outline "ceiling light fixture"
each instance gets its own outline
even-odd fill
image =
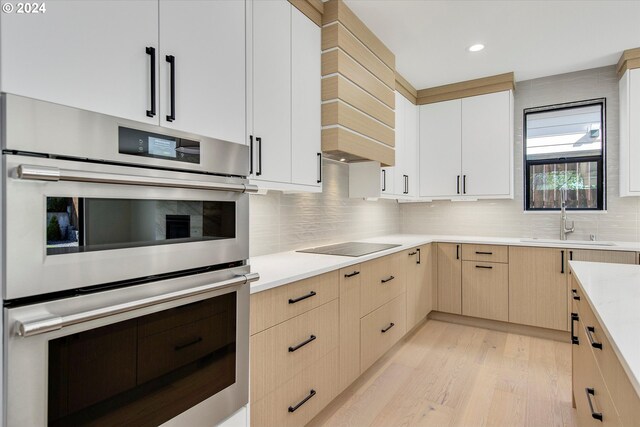
[[[485,45],[480,43],[479,44],[475,44],[467,48],[469,49],[466,49],[470,52],[477,52],[483,50],[485,47]]]
[[[340,162],[344,162],[347,160],[345,158],[341,158],[340,161]]]

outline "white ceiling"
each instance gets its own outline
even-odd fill
[[[640,47],[640,1],[603,1],[589,0],[559,1],[551,0],[529,1],[516,0],[506,1],[466,1],[456,0],[442,1],[420,0],[344,0],[357,15],[396,55],[396,70],[418,89],[436,86],[514,71],[518,81],[609,65],[617,62],[623,50]],[[483,43],[487,47],[479,53],[470,53],[466,49],[474,43]]]

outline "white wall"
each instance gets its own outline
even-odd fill
[[[595,234],[598,240],[640,241],[640,198],[618,198],[619,124],[618,82],[614,66],[605,67],[526,81],[517,82],[515,94],[515,151],[515,200],[464,202],[443,201],[406,205],[402,205],[402,233],[412,233],[553,238],[559,238],[560,213],[524,213],[523,190],[522,132],[523,124],[523,109],[559,103],[606,97],[607,213],[568,213],[569,220],[575,220],[575,232],[569,239],[588,239],[590,234]]]
[[[394,201],[381,200],[374,202],[348,198],[348,165],[325,159],[323,165],[323,192],[316,194],[285,194],[281,192],[271,191],[266,195],[251,195],[250,204],[250,256],[256,256],[271,253],[306,248],[326,244],[400,232],[400,206]]]

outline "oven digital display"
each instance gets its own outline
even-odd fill
[[[174,162],[200,163],[201,145],[200,141],[187,139],[165,135],[124,127],[119,127],[118,138],[118,143],[119,153],[124,154],[166,160]]]
[[[176,156],[176,144],[175,140],[163,139],[149,135],[148,140],[148,153],[152,155],[164,157],[175,158]]]

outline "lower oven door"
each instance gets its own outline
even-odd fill
[[[209,273],[122,289],[5,310],[5,337],[6,389],[5,426],[155,426],[163,424],[177,426],[213,426],[248,403],[249,282],[257,278],[256,274],[246,273],[247,266],[233,271]]]
[[[205,175],[14,155],[3,155],[4,176],[3,183],[5,193],[3,218],[7,250],[3,253],[4,299],[9,300],[110,283],[244,260],[249,257],[248,240],[248,198],[246,180]]]

